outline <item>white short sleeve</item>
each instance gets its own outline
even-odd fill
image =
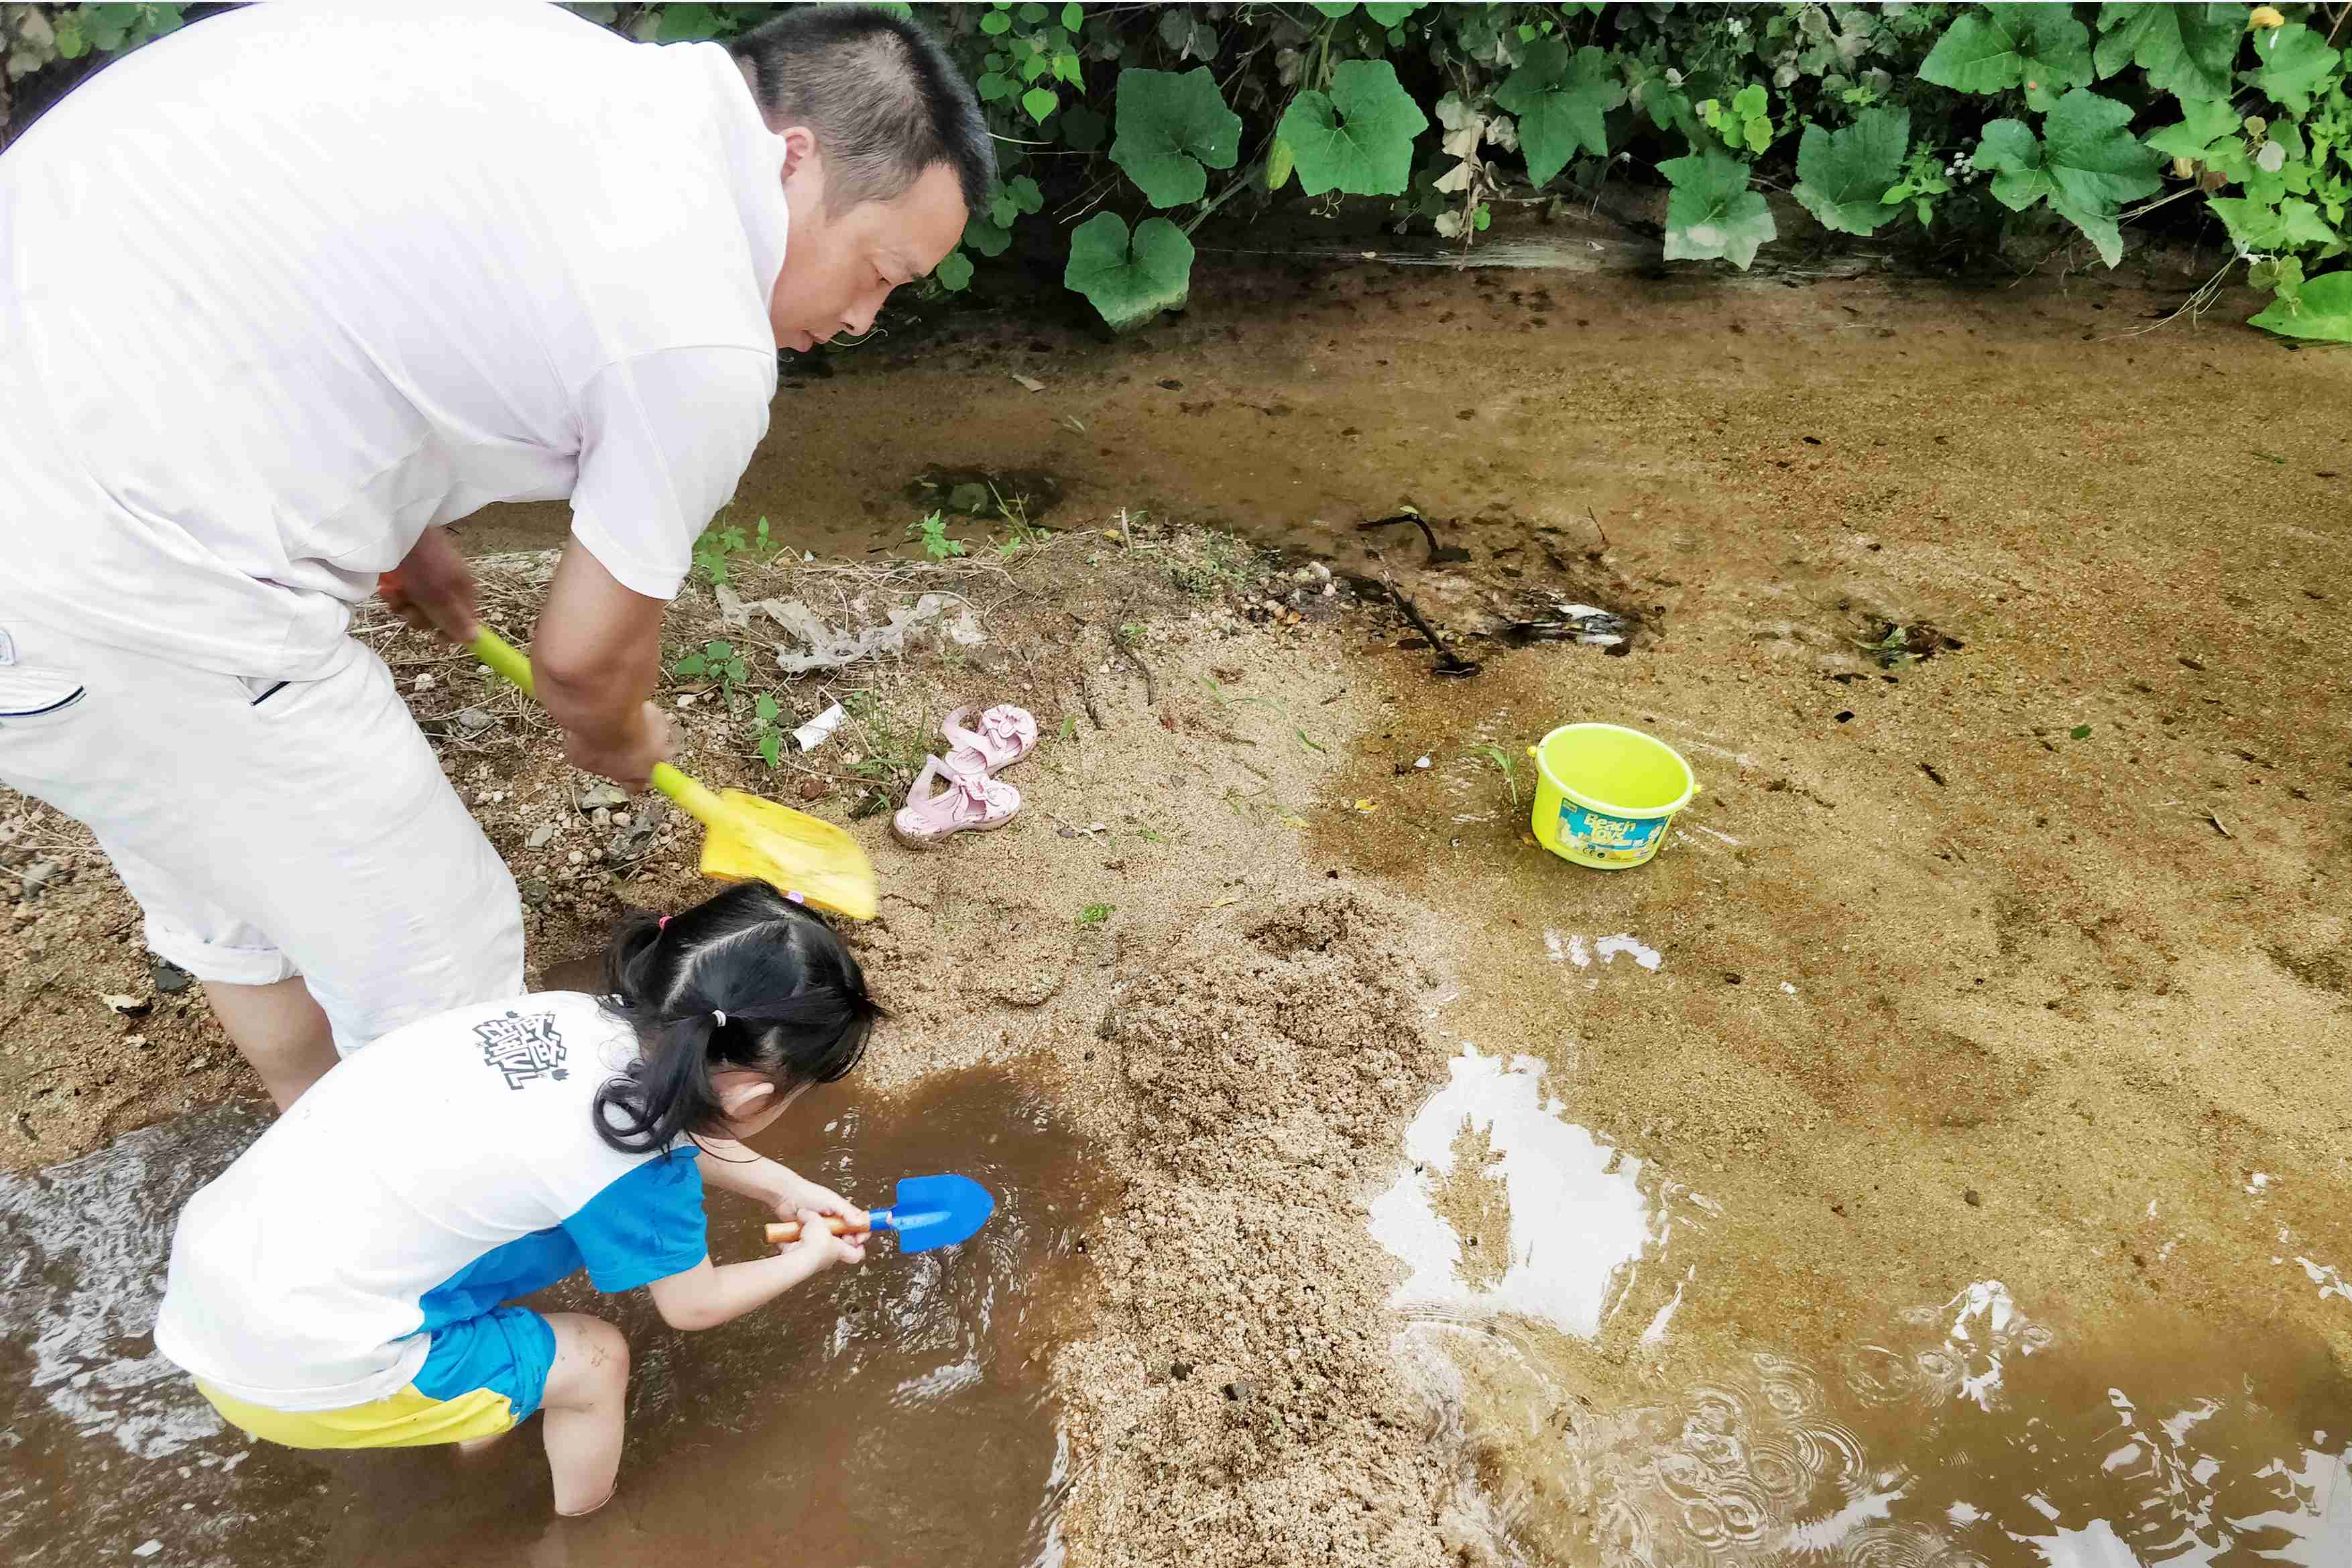
[[[610,364],[592,378],[582,397],[583,436],[572,500],[574,538],[626,589],[665,601],[675,596],[689,569],[693,542],[731,495],[766,428],[778,375],[773,353],[727,345],[657,350]]]

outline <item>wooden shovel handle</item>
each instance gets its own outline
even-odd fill
[[[768,1223],[764,1228],[765,1239],[772,1246],[796,1242],[801,1237],[802,1228],[798,1220]],[[845,1221],[837,1217],[828,1216],[825,1224],[830,1233],[837,1237],[846,1234],[849,1228]]]

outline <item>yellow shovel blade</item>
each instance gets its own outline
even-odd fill
[[[808,903],[855,919],[872,919],[878,912],[877,883],[870,861],[858,842],[843,828],[817,817],[737,790],[718,791],[719,809],[704,818],[707,831],[700,867],[704,875],[723,880],[763,880],[782,890],[798,894]]]

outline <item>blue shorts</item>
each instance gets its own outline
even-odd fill
[[[411,1382],[414,1388],[436,1400],[454,1399],[475,1389],[488,1389],[508,1398],[514,1421],[519,1423],[540,1408],[557,1347],[553,1329],[542,1315],[523,1307],[501,1306],[478,1315],[451,1322],[432,1332],[429,1354]]]

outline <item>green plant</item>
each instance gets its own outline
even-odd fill
[[[1101,903],[1092,903],[1083,906],[1076,916],[1076,922],[1080,926],[1095,925],[1106,923],[1115,909],[1116,905]]]
[[[782,740],[781,706],[772,695],[761,692],[754,702],[755,748],[759,756],[772,768],[779,768]]]
[[[1497,770],[1505,782],[1512,806],[1517,809],[1520,800],[1517,780],[1517,758],[1498,745],[1487,743],[1475,747],[1472,760],[1484,762]]]
[[[762,515],[749,536],[742,528],[724,522],[723,514],[700,534],[691,550],[692,572],[715,588],[731,583],[733,558],[748,554],[763,559],[774,552],[769,519]]]
[[[917,538],[926,558],[935,562],[968,555],[970,548],[966,543],[948,538],[943,513],[935,511],[908,528],[909,537]]]
[[[718,684],[723,705],[731,710],[735,706],[737,688],[748,679],[749,672],[743,658],[729,641],[716,640],[706,642],[701,649],[684,655],[674,662],[670,670],[676,679],[712,681]]]
[[[1196,231],[1213,216],[1294,203],[1327,216],[1345,199],[1385,207],[1389,221],[1474,244],[1497,210],[1601,200],[1612,183],[1664,183],[1664,257],[1750,266],[1782,229],[1764,193],[1783,189],[1833,234],[1875,235],[1908,214],[1899,234],[1945,251],[2087,244],[2112,266],[2136,226],[2211,217],[2230,237],[2231,254],[2212,286],[2240,275],[2273,296],[2254,323],[2293,337],[2352,341],[2352,128],[2343,6],[2153,3],[1685,5],[1337,4],[1152,7],[989,0],[918,9],[974,85],[1001,153],[1001,184],[933,275],[939,292],[986,287],[982,263],[1024,273],[1046,261],[1115,328],[1134,329],[1189,299]],[[12,81],[83,52],[121,50],[178,23],[177,5],[0,6],[0,54]],[[581,5],[580,14],[658,42],[732,36],[769,12],[752,4]],[[724,549],[697,553],[698,570],[723,581]]]

